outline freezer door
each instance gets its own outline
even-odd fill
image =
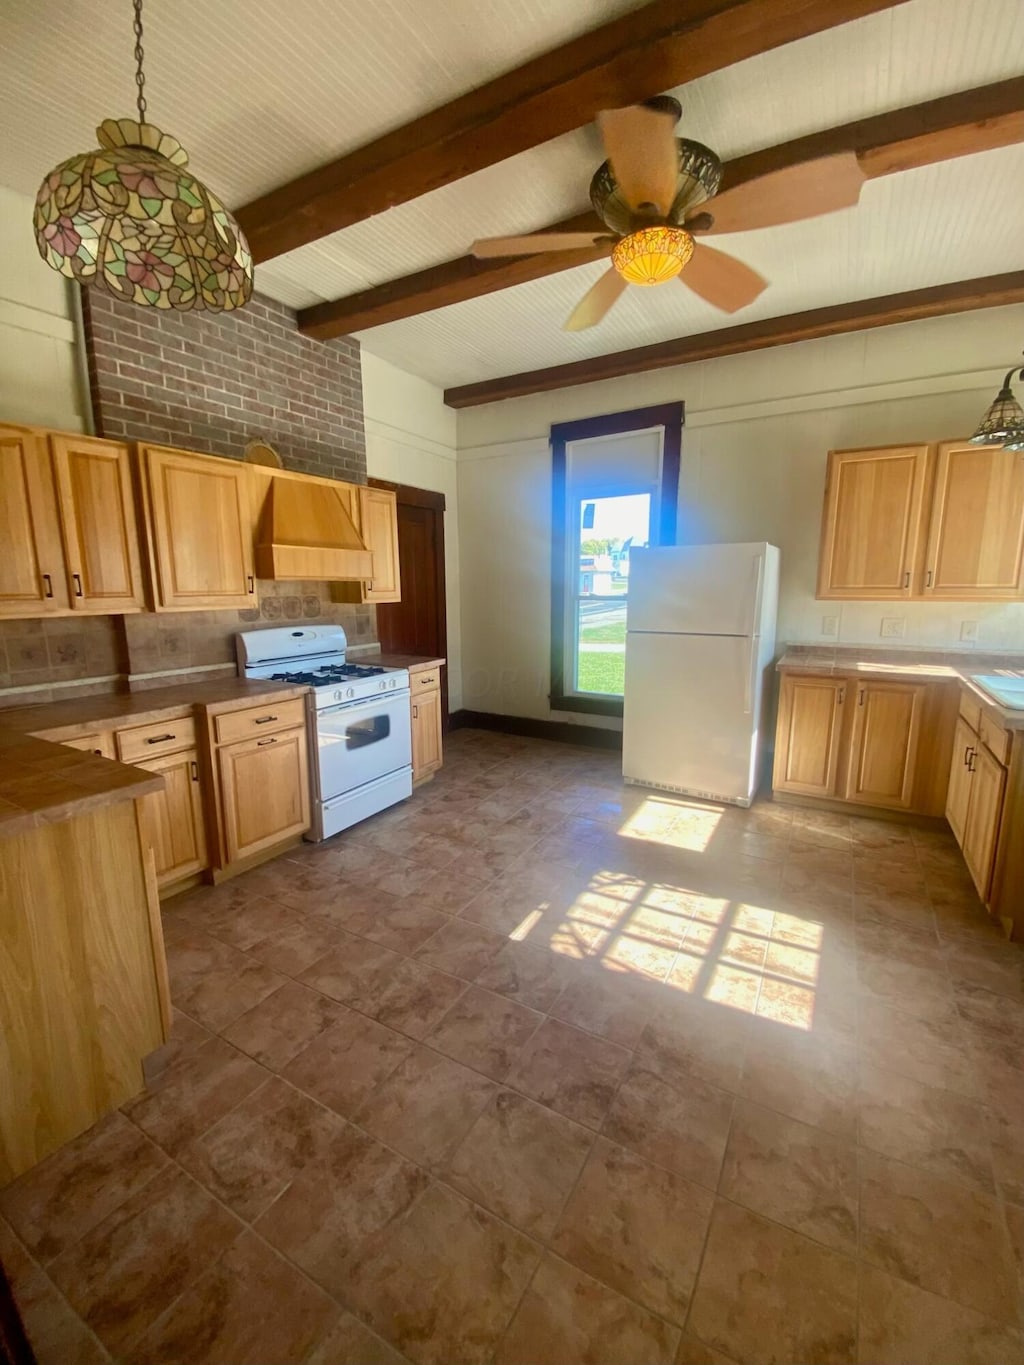
[[[627,636],[623,738],[623,776],[630,781],[733,802],[749,802],[755,790],[761,707],[761,682],[756,638],[648,634]]]
[[[750,635],[756,633],[764,584],[766,543],[660,547],[634,550],[630,557],[627,630],[727,635]]]

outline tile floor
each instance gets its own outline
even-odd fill
[[[613,755],[465,730],[450,737],[444,773],[407,803],[318,848],[308,847],[218,889],[205,888],[169,903],[164,914],[176,1026],[141,1096],[0,1193],[0,1247],[42,1365],[87,1365],[107,1361],[233,1365],[573,1365],[712,1365],[716,1362],[894,1365],[1001,1365],[1024,1359],[1024,953],[1004,942],[977,902],[949,836],[764,803],[745,813],[622,788]]]

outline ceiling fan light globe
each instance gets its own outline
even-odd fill
[[[658,285],[675,279],[693,255],[694,243],[692,236],[685,229],[662,226],[642,228],[621,239],[612,250],[612,262],[616,270],[628,283],[644,286]]]

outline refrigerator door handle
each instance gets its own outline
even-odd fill
[[[745,688],[744,714],[748,715],[752,713],[756,686],[755,673],[759,654],[761,605],[764,568],[764,555],[758,555],[756,559],[756,579],[754,597],[755,618],[750,637],[750,649]]]

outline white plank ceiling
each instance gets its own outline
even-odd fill
[[[273,0],[146,0],[148,117],[187,146],[196,171],[233,207],[636,5],[634,0]],[[560,323],[603,267],[589,266],[363,333],[365,348],[439,384],[448,385],[579,359],[762,317],[1024,267],[1024,148],[1014,147],[868,183],[858,209],[829,219],[720,240],[771,279],[771,287],[750,309],[727,319],[677,285],[630,290],[603,324],[587,333],[565,334]],[[1017,0],[912,0],[902,6],[734,66],[675,92],[685,109],[679,132],[710,144],[724,159],[846,121],[1024,73],[1024,4]],[[257,289],[296,308],[340,296],[465,253],[473,237],[529,230],[586,208],[588,180],[602,157],[594,130],[584,128],[257,268]],[[93,144],[93,128],[103,117],[133,112],[134,91],[129,0],[52,7],[35,0],[7,0],[1,5],[0,182],[30,195],[51,165]]]

